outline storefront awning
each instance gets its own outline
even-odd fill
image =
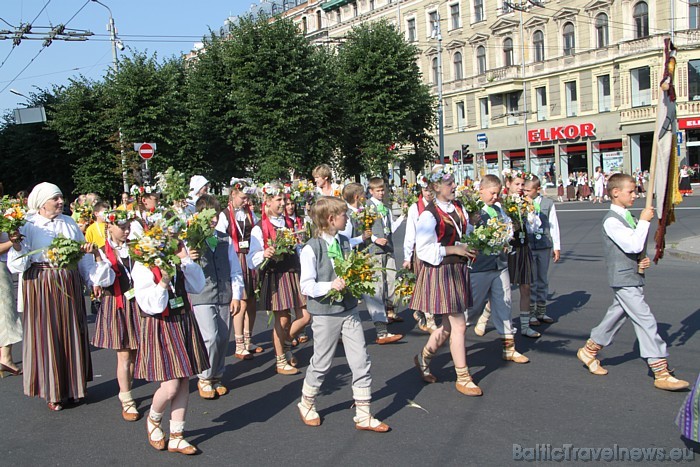
[[[330,0],[321,5],[322,9],[327,12],[340,7],[349,3],[350,0]]]
[[[536,157],[542,157],[553,156],[554,154],[554,148],[555,147],[551,146],[550,147],[536,148],[532,149],[532,154]]]
[[[489,153],[485,154],[485,160],[490,161],[497,161],[498,159],[498,154],[495,152],[491,153]]]

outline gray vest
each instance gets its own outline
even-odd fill
[[[216,304],[229,304],[232,299],[231,270],[228,255],[228,251],[229,245],[227,235],[217,231],[216,234],[219,242],[216,248],[213,252],[206,244],[197,263],[202,267],[205,278],[205,286],[202,292],[198,294],[190,294],[190,300],[192,305]]]
[[[638,287],[644,285],[644,276],[638,273],[638,262],[639,254],[626,253],[608,236],[603,226],[602,232],[603,248],[607,266],[608,279],[610,287]],[[604,218],[603,223],[609,218],[613,218],[617,219],[625,225],[628,225],[626,220],[614,211],[610,210]]]
[[[552,248],[553,244],[550,229],[549,215],[554,204],[553,200],[552,200],[543,196],[540,205],[540,210],[539,217],[541,221],[541,232],[538,232],[540,238],[538,239],[536,234],[528,233],[528,244],[532,250],[538,250]]]
[[[380,214],[372,226],[372,234],[377,238],[386,238],[388,241],[385,246],[380,246],[373,242],[369,248],[368,252],[373,255],[384,254],[394,254],[394,249],[393,240],[391,232],[392,225],[391,224],[391,208],[385,205],[388,213],[387,216],[387,222],[385,226],[383,218]],[[367,206],[377,206],[371,201],[369,201]],[[390,232],[385,235],[385,227]]]
[[[307,297],[307,308],[310,314],[315,315],[328,315],[337,314],[355,308],[358,304],[358,300],[349,294],[345,294],[342,302],[332,301],[328,298],[320,297]],[[319,282],[331,282],[337,278],[332,262],[328,256],[327,244],[325,240],[316,237],[308,240],[307,245],[311,247],[316,257],[316,280]],[[344,235],[339,235],[340,246],[344,254],[348,254],[352,250],[348,240]]]
[[[508,264],[507,256],[504,252],[498,255],[487,255],[479,254],[473,264],[472,263],[471,273],[487,272],[492,271],[500,271],[507,268]],[[480,219],[475,227],[486,225],[491,216],[483,208],[480,213]],[[499,213],[501,218],[506,217],[502,211],[498,206],[494,205],[493,208]]]

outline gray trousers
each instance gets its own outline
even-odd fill
[[[208,380],[221,378],[224,372],[226,352],[228,347],[230,333],[231,317],[228,304],[222,305],[209,304],[205,305],[194,305],[193,309],[209,358],[210,368],[197,376],[201,379]]]
[[[546,304],[548,295],[548,272],[552,255],[552,249],[550,248],[545,249],[531,250],[533,261],[533,271],[534,281],[531,287],[531,291],[530,302],[533,304]]]
[[[479,316],[483,311],[487,302],[490,302],[491,313],[491,317],[498,334],[511,336],[515,333],[511,319],[511,294],[510,279],[508,269],[506,268],[500,271],[491,271],[472,273],[470,275],[471,291],[473,302],[473,307],[468,311],[474,316]]]
[[[396,271],[396,262],[393,256],[386,254],[380,254],[372,257],[372,263],[374,268],[386,268],[386,270],[375,271],[373,281],[375,288],[375,294],[372,296],[364,294],[362,296],[373,322],[380,322],[387,323],[386,304],[393,302],[393,295]]]
[[[637,339],[639,343],[641,357],[647,359],[656,359],[668,357],[666,344],[658,334],[656,320],[644,299],[643,287],[614,287],[615,298],[599,325],[592,330],[590,337],[594,342],[602,346],[609,346],[612,342],[613,338],[628,318],[632,321]]]
[[[352,373],[352,388],[370,388],[372,383],[370,372],[371,362],[366,348],[364,334],[357,306],[356,307],[342,313],[330,315],[313,315],[312,323],[313,339],[313,354],[305,378],[304,383],[314,388],[320,388],[326,375],[331,367],[338,343],[338,340],[341,336],[348,364]]]

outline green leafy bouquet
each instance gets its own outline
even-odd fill
[[[353,250],[343,259],[338,258],[334,259],[334,270],[337,276],[345,281],[346,287],[341,291],[333,289],[324,297],[338,302],[342,301],[346,293],[356,298],[360,298],[364,294],[372,295],[376,292],[373,284],[373,270],[370,255],[361,251]]]
[[[156,176],[156,185],[159,189],[166,204],[174,204],[179,203],[187,199],[189,191],[189,187],[187,179],[184,173],[177,171],[172,167],[168,167],[165,172],[158,173]]]
[[[79,262],[84,255],[84,251],[82,250],[83,242],[81,242],[67,238],[59,234],[45,250],[48,261],[52,267],[64,269],[76,269]]]
[[[395,304],[399,304],[407,305],[413,295],[416,282],[416,275],[408,269],[402,269],[397,272],[394,291],[394,298]]]
[[[196,213],[187,220],[185,228],[180,233],[180,239],[186,241],[189,247],[201,252],[204,248],[209,238],[213,237],[215,229],[212,222],[216,216],[216,210],[212,209],[205,209]]]
[[[509,253],[513,247],[509,244],[512,238],[512,230],[508,223],[502,221],[495,217],[489,219],[485,225],[478,226],[470,233],[462,236],[461,242],[468,245],[471,249],[476,250],[485,255],[497,255],[503,252]]]
[[[277,229],[275,238],[270,240],[268,247],[271,246],[275,248],[275,252],[272,258],[267,258],[260,264],[260,270],[264,269],[269,263],[270,259],[274,261],[280,261],[283,255],[295,253],[296,246],[298,245],[298,239],[293,230],[286,228],[280,228],[282,229]]]

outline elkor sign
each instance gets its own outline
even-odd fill
[[[595,137],[595,125],[592,123],[583,123],[577,125],[573,124],[564,126],[529,130],[528,133],[528,141],[531,143],[565,140],[573,140],[586,137]]]
[[[679,129],[700,129],[700,117],[694,117],[692,118],[682,118],[678,120],[678,125]]]

